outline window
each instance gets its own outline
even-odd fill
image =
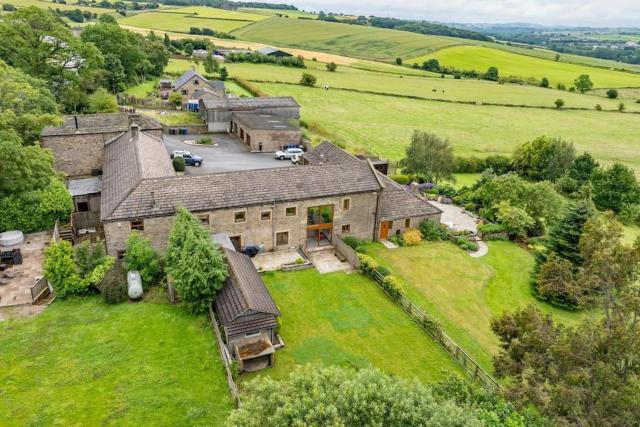
[[[89,206],[88,202],[83,201],[81,202],[77,202],[77,211],[80,212],[85,212],[89,211]]]
[[[295,207],[287,207],[285,211],[286,216],[290,217],[291,216],[296,216],[297,214],[297,208]]]
[[[345,211],[349,211],[351,206],[351,200],[348,198],[346,198],[342,200],[342,210]]]
[[[188,91],[187,93],[187,90],[183,89],[182,91],[181,89],[181,94],[183,95],[187,95]]]
[[[241,223],[246,221],[246,211],[239,211],[234,213],[234,222],[237,223]]]
[[[130,222],[130,229],[133,230],[143,231],[144,229],[144,221],[142,220],[135,220]]]
[[[342,233],[345,234],[346,234],[350,233],[351,229],[350,228],[350,224],[344,224],[346,225],[342,225]]]
[[[287,232],[280,232],[276,233],[276,245],[278,246],[287,245],[288,243],[289,233]]]
[[[410,218],[406,218],[404,222],[404,227],[406,228],[410,228],[411,226],[411,220]]]
[[[123,260],[125,256],[126,251],[124,250],[121,250],[117,251],[117,259],[119,260]]]
[[[262,221],[266,221],[271,219],[271,211],[264,211],[262,212],[260,217]]]
[[[210,221],[209,214],[201,214],[197,216],[200,221],[203,225],[209,225],[210,223]]]
[[[199,85],[199,81],[197,79],[195,80],[194,81],[194,85]]]
[[[250,338],[259,336],[261,334],[259,330],[258,331],[254,331],[248,332],[245,333],[245,338]]]

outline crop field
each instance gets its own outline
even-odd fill
[[[491,357],[499,350],[498,341],[490,328],[491,317],[532,304],[553,315],[555,319],[566,324],[575,323],[583,317],[585,313],[560,310],[538,300],[531,293],[529,280],[534,261],[532,255],[510,242],[490,242],[488,255],[477,259],[470,257],[466,252],[448,243],[425,243],[418,246],[388,250],[378,243],[367,246],[368,253],[390,270],[392,274],[401,279],[408,297],[415,303],[442,322],[444,328],[465,351],[487,370],[492,371]]]
[[[604,163],[620,161],[640,171],[640,151],[637,147],[638,141],[637,129],[638,115],[629,113],[521,108],[512,107],[484,106],[407,99],[397,97],[357,93],[333,89],[325,92],[322,88],[307,88],[297,85],[265,83],[256,85],[268,94],[276,96],[293,95],[302,106],[302,117],[305,121],[318,124],[325,129],[338,141],[346,144],[351,151],[367,151],[393,159],[401,159],[414,129],[420,129],[432,132],[451,141],[457,154],[484,156],[491,154],[511,154],[519,145],[540,135],[559,137],[574,143],[578,152],[589,151]]]
[[[205,318],[188,315],[182,308],[164,303],[144,302],[107,305],[96,296],[79,299],[55,302],[37,317],[0,322],[0,394],[0,426],[55,425],[221,425],[233,406],[213,334]]]
[[[357,274],[336,273],[320,275],[314,268],[297,272],[263,274],[263,279],[282,314],[280,321],[280,333],[286,345],[276,353],[275,367],[260,373],[278,378],[286,377],[295,366],[306,364],[335,365],[361,368],[372,365],[387,373],[410,379],[415,377],[426,382],[439,380],[455,374],[461,375],[461,370],[444,350],[427,335],[367,277]]]
[[[496,66],[502,76],[512,75],[526,77],[534,77],[540,79],[546,76],[554,86],[558,83],[564,83],[568,87],[572,85],[575,78],[582,74],[588,74],[594,83],[594,87],[640,87],[640,75],[628,73],[547,60],[531,57],[479,46],[457,46],[440,50],[432,54],[423,55],[406,62],[411,63],[421,63],[431,58],[438,59],[441,64],[447,66],[453,66],[460,69],[483,71],[492,66]]]
[[[172,12],[146,12],[122,18],[118,22],[123,25],[160,30],[182,32],[189,32],[191,27],[204,28],[208,28],[216,31],[229,32],[253,23],[254,21],[250,20],[228,19],[220,19],[205,17],[201,17],[197,15]]]
[[[313,20],[307,20],[280,18],[274,17],[233,32],[238,38],[253,41],[276,45],[282,47],[290,47],[334,53],[359,58],[391,62],[397,57],[416,57],[438,49],[466,43],[466,40],[439,36],[430,36],[401,31],[335,23]]]
[[[319,15],[299,10],[268,9],[264,8],[241,8],[239,10],[251,13],[263,15],[268,16],[274,16],[283,15],[288,17],[297,19],[301,18],[306,19],[317,19]]]
[[[1,3],[14,5],[18,8],[30,6],[35,6],[39,8],[48,9],[72,10],[79,9],[83,11],[89,11],[97,14],[114,13],[115,9],[109,9],[79,5],[74,2],[68,2],[64,4],[55,3],[51,1],[37,0],[6,0]]]

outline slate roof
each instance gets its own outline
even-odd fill
[[[194,77],[198,77],[199,79],[213,88],[220,91],[225,91],[225,86],[224,81],[215,80],[211,81],[206,79],[199,74],[193,70],[188,70],[174,81],[174,90],[177,90],[185,84]]]
[[[92,177],[90,178],[85,178],[69,180],[67,186],[69,191],[72,196],[79,196],[100,193],[102,188],[102,181],[101,177]]]
[[[183,206],[191,212],[201,212],[219,209],[236,208],[267,204],[273,202],[283,202],[375,191],[382,189],[372,168],[364,161],[347,168],[340,165],[328,165],[251,170],[196,176],[171,177],[149,180],[142,180],[137,187],[126,194],[126,199],[118,203],[117,208],[103,210],[103,220],[109,221],[157,216],[174,215],[177,206]],[[107,202],[103,195],[103,205]],[[108,156],[104,157],[107,164]]]
[[[101,202],[101,219],[105,220],[143,181],[151,179],[176,176],[168,153],[162,141],[143,132],[138,132],[138,140],[133,140],[131,132],[126,132],[113,139],[105,144]]]
[[[210,91],[211,90],[204,89],[200,89],[194,92],[192,98],[198,100],[202,98],[211,98],[209,99],[215,98],[219,98],[220,96]]]
[[[288,120],[278,116],[266,114],[248,113],[234,113],[234,117],[236,121],[239,121],[250,129],[257,130],[289,131],[299,131],[299,128],[290,124]]]
[[[63,117],[63,124],[56,127],[48,127],[43,130],[41,136],[54,136],[120,132],[126,132],[130,126],[129,115],[125,113],[106,113],[104,114],[68,115]],[[153,119],[143,115],[138,115],[138,122],[141,130],[162,130],[161,123]]]
[[[233,250],[224,249],[230,275],[228,280],[216,298],[215,305],[223,325],[226,325],[244,314],[250,314],[254,312],[280,317],[280,313],[249,257]]]
[[[323,141],[322,143],[305,153],[303,157],[308,163],[313,165],[330,164],[342,164],[350,162],[360,162],[360,160],[328,141]]]
[[[279,108],[283,107],[296,108],[300,106],[293,97],[286,96],[284,97],[271,97],[241,98],[230,98],[208,99],[202,100],[206,109],[223,110],[249,110],[259,108]]]

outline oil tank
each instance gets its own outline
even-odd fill
[[[129,298],[134,300],[139,299],[143,296],[143,290],[141,278],[139,271],[129,271],[127,274],[128,290],[128,294]]]

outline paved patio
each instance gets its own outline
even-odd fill
[[[290,264],[295,263],[296,259],[302,258],[295,248],[289,248],[291,249],[280,250],[273,252],[264,252],[257,255],[252,259],[254,265],[258,271],[272,271],[281,269],[283,264]]]
[[[465,212],[462,207],[450,204],[444,204],[433,201],[429,202],[441,210],[442,209],[441,222],[450,228],[459,231],[470,231],[477,234],[477,223],[475,218]]]
[[[42,264],[44,257],[44,249],[48,244],[51,238],[48,231],[26,235],[23,243],[14,246],[2,247],[1,250],[5,251],[11,249],[20,248],[24,262],[20,265],[11,266],[7,271],[16,273],[16,277],[10,279],[10,283],[4,285],[0,285],[0,309],[13,306],[30,305],[32,301],[31,297],[30,288],[34,285],[37,278],[43,275],[42,268]]]
[[[337,256],[333,247],[326,248],[328,249],[314,251],[308,253],[309,257],[315,266],[319,273],[323,274],[341,271],[346,272],[351,272],[355,270],[347,260],[342,260]]]

